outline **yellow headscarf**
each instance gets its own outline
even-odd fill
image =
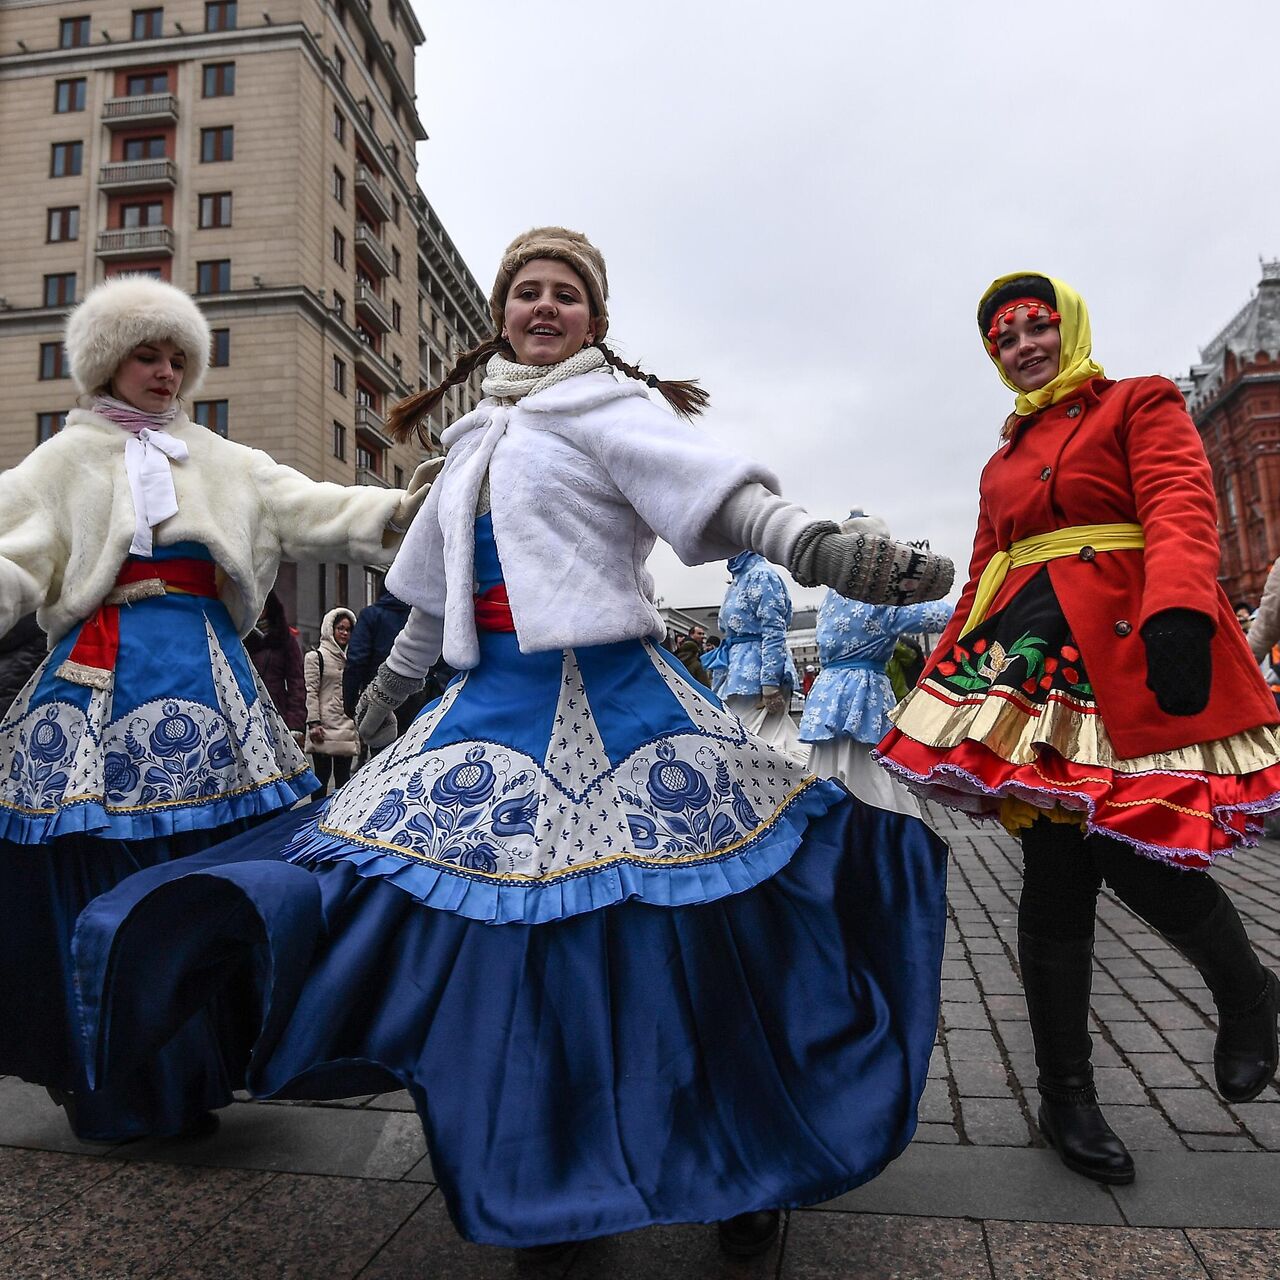
[[[1049,282],[1055,293],[1055,308],[1060,315],[1061,354],[1059,372],[1049,383],[1031,392],[1023,392],[1006,374],[997,355],[990,352],[986,331],[981,332],[984,348],[1005,385],[1016,394],[1015,415],[1028,416],[1063,399],[1094,378],[1105,376],[1102,367],[1091,358],[1092,340],[1088,311],[1081,296],[1067,284],[1038,272],[1020,271],[997,278],[983,294],[979,304],[979,327],[982,331],[981,314],[986,301],[1002,287],[1020,278],[1038,277]]]

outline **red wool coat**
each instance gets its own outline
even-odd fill
[[[1219,563],[1216,500],[1205,452],[1178,389],[1164,377],[1145,377],[1114,382],[1099,379],[1019,425],[1011,441],[992,456],[981,476],[979,517],[969,578],[952,622],[937,647],[927,671],[950,652],[969,613],[979,577],[992,553],[1024,538],[1070,526],[1130,522],[1143,527],[1146,549],[1066,557],[1048,562],[1050,578],[1090,677],[1099,711],[1117,754],[1131,758],[1222,738],[1257,726],[1280,723],[1280,715],[1217,577]],[[1151,616],[1171,608],[1193,609],[1214,618],[1217,629],[1212,642],[1213,681],[1207,710],[1190,718],[1162,714],[1146,684],[1146,659],[1140,629]],[[1032,565],[1010,571],[987,616],[999,610],[1042,566]]]

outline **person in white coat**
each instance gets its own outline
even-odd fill
[[[226,1074],[210,1025],[196,1018],[163,1049],[113,1085],[90,1093],[75,1018],[70,949],[72,929],[84,905],[138,868],[184,857],[291,805],[318,785],[257,677],[240,641],[258,618],[282,557],[385,562],[423,494],[314,483],[296,471],[190,421],[181,404],[196,392],[208,364],[210,327],[193,299],[168,283],[123,275],[97,286],[71,314],[65,335],[71,373],[83,398],[61,431],[0,477],[0,634],[33,608],[52,648],[41,669],[0,720],[0,1070],[51,1087],[81,1138],[107,1141],[207,1130],[239,1082]]]
[[[352,763],[360,755],[360,740],[354,722],[346,713],[343,702],[343,678],[346,667],[346,650],[355,622],[355,615],[348,609],[340,607],[329,611],[323,619],[319,644],[304,656],[304,676],[307,704],[307,742],[313,769],[321,784],[321,796],[332,781],[336,790],[345,785],[351,775]]]
[[[608,296],[603,256],[581,233],[542,227],[517,239],[504,255],[491,296],[494,336],[459,359],[441,386],[409,399],[389,419],[402,438],[483,361],[485,401],[443,433],[447,461],[392,568],[387,587],[412,606],[409,620],[357,707],[357,727],[372,745],[394,734],[393,712],[441,654],[460,674],[298,834],[286,857],[315,874],[328,924],[291,1015],[263,1026],[249,1083],[262,1096],[350,1094],[403,1085],[415,1100],[452,1218],[470,1240],[554,1252],[567,1242],[662,1222],[722,1220],[721,1245],[735,1255],[765,1250],[777,1234],[778,1207],[825,1199],[872,1176],[909,1141],[935,1035],[945,914],[945,848],[919,821],[871,810],[760,741],[660,644],[664,629],[645,562],[659,535],[690,565],[756,550],[804,581],[898,603],[947,591],[951,563],[878,537],[849,536],[782,499],[769,469],[729,453],[649,398],[653,389],[687,419],[707,403],[695,384],[665,382],[621,361],[607,344]],[[164,944],[138,927],[115,948]]]

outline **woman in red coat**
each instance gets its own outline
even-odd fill
[[[1177,388],[1158,376],[1111,382],[1092,359],[1088,311],[1069,285],[1022,272],[996,280],[980,300],[978,322],[990,359],[1017,399],[999,447],[982,474],[978,523],[968,585],[917,689],[898,707],[878,757],[927,797],[978,816],[997,818],[1023,842],[1024,881],[1019,910],[1019,954],[1039,1072],[1040,1126],[1069,1168],[1102,1182],[1131,1182],[1134,1162],[1097,1107],[1087,1026],[1096,897],[1102,881],[1195,965],[1214,995],[1219,1017],[1214,1069],[1219,1090],[1230,1102],[1248,1101],[1263,1091],[1277,1067],[1277,979],[1258,961],[1232,903],[1205,870],[1216,857],[1256,839],[1264,812],[1280,807],[1280,716],[1217,579],[1219,559],[1215,497],[1207,458]]]

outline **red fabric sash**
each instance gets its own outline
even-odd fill
[[[498,584],[474,596],[476,627],[481,631],[514,633],[516,629],[510,607],[505,583]]]
[[[213,562],[189,559],[176,559],[165,561],[127,561],[119,571],[115,586],[122,587],[138,582],[158,580],[165,584],[166,590],[208,598],[216,597],[216,570]],[[71,664],[107,672],[114,671],[119,649],[119,606],[103,602],[85,622],[67,660]]]

